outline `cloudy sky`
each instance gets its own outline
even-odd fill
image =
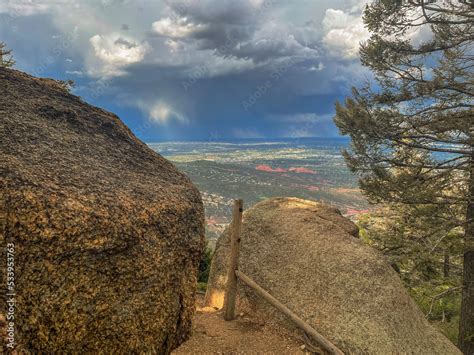
[[[116,113],[141,138],[148,142],[168,140],[212,140],[242,138],[269,138],[321,136],[337,136],[337,130],[332,123],[335,101],[347,95],[351,87],[369,79],[371,75],[360,66],[357,53],[359,42],[366,39],[368,35],[362,24],[361,15],[365,0],[122,0],[0,0],[0,40],[13,50],[17,68],[34,75],[63,79],[72,79],[77,83],[73,92],[91,103]]]

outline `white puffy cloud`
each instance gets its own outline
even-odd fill
[[[418,26],[420,27],[413,28],[408,31],[407,32],[407,36],[413,46],[419,46],[424,43],[432,39],[433,35],[433,33],[430,26]]]
[[[165,17],[157,21],[153,22],[152,27],[153,31],[158,34],[166,37],[175,38],[184,38],[200,30],[204,30],[205,26],[201,24],[196,24],[189,22],[186,17],[182,18],[172,19],[169,17]]]
[[[94,51],[96,57],[101,61],[103,65],[100,69],[105,75],[119,75],[123,73],[122,68],[128,65],[142,61],[150,47],[147,42],[139,43],[132,39],[125,37],[118,33],[113,33],[109,35],[96,35],[90,38],[90,42]]]
[[[352,59],[357,58],[358,55],[360,42],[361,42],[369,38],[369,32],[364,26],[362,20],[362,16],[360,11],[353,13],[349,11],[348,12],[338,9],[327,9],[323,21],[324,32],[323,43],[329,50],[332,55],[346,59]]]

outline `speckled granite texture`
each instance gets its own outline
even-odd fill
[[[345,218],[335,209],[321,203],[293,198],[274,198],[260,203],[244,212],[242,229],[239,269],[250,277],[347,354],[460,354],[456,347],[446,338],[432,328],[404,288],[401,280],[380,254],[357,238],[358,229],[351,221]],[[239,282],[238,309],[258,316],[263,321],[272,323],[284,331],[302,335],[288,319],[248,287]],[[218,240],[210,274],[210,279],[206,296],[206,305],[222,307],[223,293],[227,276],[229,252],[229,230]]]
[[[198,264],[204,247],[204,214],[200,194],[187,177],[176,169],[172,164],[139,141],[115,115],[89,105],[57,86],[53,80],[35,78],[15,70],[0,69],[0,244],[3,251],[7,242],[15,244],[16,318],[16,336],[20,346],[32,353],[100,353],[129,354],[148,353],[167,354],[187,338],[191,329]],[[5,266],[2,265],[2,296],[0,312],[5,313]]]

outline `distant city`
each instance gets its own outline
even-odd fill
[[[297,139],[282,139],[269,141],[253,140],[223,141],[149,143],[150,147],[171,161],[180,169],[187,174],[200,190],[206,210],[206,235],[211,247],[230,221],[233,199],[242,198],[246,208],[267,198],[279,196],[289,196],[322,201],[339,208],[344,215],[352,217],[367,210],[368,204],[357,188],[357,178],[348,170],[341,153],[342,149],[348,146],[348,140],[341,138],[301,138]]]

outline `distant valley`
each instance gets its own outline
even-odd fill
[[[246,208],[269,197],[287,196],[324,201],[340,209],[343,214],[353,216],[363,212],[368,208],[368,204],[357,188],[357,179],[346,167],[341,151],[347,144],[346,139],[291,139],[268,142],[252,140],[229,142],[187,142],[149,143],[150,147],[170,160],[181,170],[186,173],[201,191],[206,210],[206,235],[211,246],[230,221],[233,199],[242,198]]]

